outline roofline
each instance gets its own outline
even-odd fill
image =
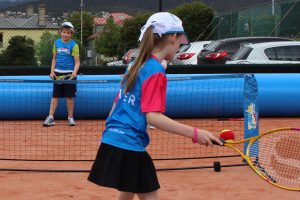
[[[124,14],[132,17],[130,14],[123,12],[113,12],[109,14]]]
[[[239,37],[231,38],[227,38],[216,40],[214,41],[223,41],[234,40],[249,39],[262,39],[266,38],[281,39],[289,39],[291,38],[279,37],[273,37],[263,36],[259,36],[257,37]]]
[[[52,30],[57,30],[58,32],[59,28],[44,28],[40,27],[42,28],[0,28],[0,32],[2,30],[32,30],[39,29],[44,30],[42,29],[46,30],[44,29],[48,30],[50,29],[50,30],[54,29]]]
[[[194,43],[203,43],[212,42],[214,40],[207,40],[203,41],[198,41],[190,42],[191,44]]]
[[[294,46],[300,45],[300,41],[278,41],[274,42],[267,42],[262,43],[250,44],[244,46],[255,47],[265,47],[266,43],[268,43],[269,47],[268,45],[269,48],[275,47],[280,44],[281,44],[285,45],[283,44],[296,45]]]

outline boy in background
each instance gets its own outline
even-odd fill
[[[71,39],[74,32],[74,26],[69,22],[64,22],[60,28],[60,32],[61,38],[57,39],[54,44],[53,49],[53,58],[52,60],[50,77],[55,80],[59,76],[71,76],[71,79],[76,80],[78,70],[80,66],[79,51],[79,46],[75,41]],[[45,126],[51,126],[55,125],[54,116],[58,103],[58,98],[66,98],[67,102],[68,116],[68,124],[75,127],[76,123],[73,116],[74,108],[74,97],[76,97],[76,84],[53,84],[53,93],[51,102],[50,107],[49,116],[45,120],[43,124]]]

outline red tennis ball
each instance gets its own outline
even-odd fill
[[[226,129],[222,131],[220,135],[220,138],[226,140],[234,140],[235,139],[235,135],[233,131]]]

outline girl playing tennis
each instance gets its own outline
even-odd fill
[[[149,137],[146,131],[148,123],[159,129],[190,138],[195,143],[212,146],[212,140],[222,145],[222,143],[208,131],[194,128],[186,125],[181,124],[163,115],[165,111],[167,82],[165,68],[161,63],[164,60],[171,60],[181,44],[187,44],[189,43],[183,29],[181,20],[175,15],[165,12],[153,14],[149,19],[146,24],[141,30],[140,40],[140,53],[135,62],[127,71],[123,79],[119,93],[116,98],[110,114],[108,118],[100,147],[88,178],[92,182],[98,185],[118,189],[120,192],[119,200],[132,200],[136,193],[141,200],[159,200],[157,191],[160,187],[157,177],[154,165],[151,158],[145,149],[149,142]]]

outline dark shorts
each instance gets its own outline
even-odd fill
[[[124,192],[141,193],[145,193],[152,192],[160,188],[155,168],[153,162],[151,158],[147,152],[139,152],[122,149],[111,145],[102,143],[99,148],[96,158],[89,175],[88,180],[98,185],[106,187],[114,188],[120,191]]]
[[[76,97],[76,84],[70,84],[54,83],[53,86],[53,93],[52,97],[58,98],[71,97]],[[69,74],[71,73],[61,73],[55,72],[56,76],[60,76],[64,75]],[[74,80],[78,79],[76,78],[72,79]]]

